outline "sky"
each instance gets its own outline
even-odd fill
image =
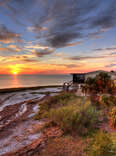
[[[106,71],[116,70],[116,4],[116,0],[0,0],[0,74],[65,74],[77,72],[86,72],[98,70],[108,70]]]

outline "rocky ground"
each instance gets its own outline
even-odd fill
[[[40,131],[46,121],[37,121],[33,119],[34,115],[36,114],[39,109],[39,105],[40,101],[44,100],[48,96],[52,96],[60,92],[63,89],[60,87],[56,88],[52,88],[48,87],[50,88],[43,88],[35,90],[31,90],[21,91],[9,93],[1,93],[0,96],[0,156],[15,155],[15,156],[24,155],[27,153],[29,153],[25,155],[31,155],[32,152],[33,154],[33,148],[38,148],[38,146],[42,146],[48,136],[61,135],[62,133],[59,129],[55,127],[55,132],[53,128],[52,133],[53,134],[49,134],[48,135],[49,131],[44,134]]]

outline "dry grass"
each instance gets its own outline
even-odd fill
[[[104,131],[99,131],[92,139],[92,140],[88,147],[88,156],[115,156],[116,154],[116,146],[114,146],[114,143],[112,139],[111,134],[103,132]]]
[[[51,97],[50,97],[44,101],[39,104],[40,108],[39,107],[39,112],[35,115],[35,119],[37,119],[37,120],[45,117],[46,113],[52,108],[57,108],[67,105],[73,100],[77,98],[75,94],[71,93],[61,93],[55,96]]]
[[[94,132],[98,123],[99,123],[99,119],[101,112],[97,111],[95,107],[86,103],[84,104],[86,105],[79,107],[75,105],[70,105],[58,108],[59,109],[51,109],[48,113],[47,115],[49,119],[55,123],[66,133],[71,133],[77,135],[75,134],[83,135],[87,135],[91,133],[89,132]]]
[[[75,139],[71,137],[67,136],[69,137],[62,137],[53,139],[55,140],[50,140],[48,143],[47,147],[46,148],[40,155],[41,156],[87,156],[85,152],[84,151],[85,147],[86,149],[87,144],[86,140],[82,140],[81,138],[77,138]]]

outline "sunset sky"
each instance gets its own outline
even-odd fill
[[[96,70],[116,70],[116,0],[0,0],[0,74],[43,74],[62,74],[76,72],[84,72]]]

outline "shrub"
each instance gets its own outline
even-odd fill
[[[90,98],[92,105],[97,106],[95,107],[100,108],[100,106],[99,95],[98,97],[95,93],[94,95],[91,95]]]
[[[101,131],[97,133],[92,140],[88,147],[87,154],[88,152],[88,156],[115,156],[116,152],[114,148],[113,147],[113,143],[111,138],[109,134],[102,131]]]
[[[110,125],[112,128],[116,128],[116,107],[113,107],[110,113]]]
[[[38,112],[39,113],[35,115],[35,119],[39,119],[45,117],[47,112],[52,108],[56,108],[61,107],[67,105],[68,105],[68,104],[71,100],[76,98],[77,96],[75,94],[71,93],[61,93],[61,94],[51,97],[50,97],[46,100],[45,101],[40,103],[39,105],[40,107]]]
[[[100,93],[109,93],[111,94],[114,89],[114,83],[111,79],[111,76],[106,72],[101,72],[93,78],[92,77],[88,77],[88,78],[85,83],[85,85],[87,89],[87,92],[88,90],[90,94],[93,93],[91,94],[95,93],[94,94],[102,92]]]
[[[100,112],[98,110],[97,112],[95,107],[90,105],[86,105],[78,107],[75,105],[71,105],[73,106],[66,106],[56,109],[51,109],[48,113],[48,118],[59,125],[64,132],[70,132],[77,133],[77,131],[80,135],[84,135],[90,133],[88,132],[94,130],[95,127],[96,129],[97,124],[99,121]]]
[[[100,97],[100,100],[101,106],[108,108],[116,105],[116,97],[108,95],[104,95]]]

